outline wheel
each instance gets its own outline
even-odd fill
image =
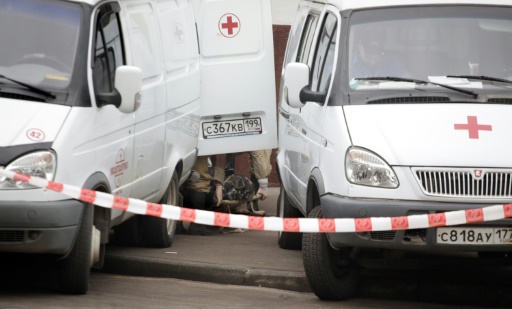
[[[99,242],[93,241],[96,238],[93,232],[94,228],[93,223],[94,206],[90,204],[85,204],[78,232],[73,249],[69,255],[64,260],[60,261],[58,281],[58,289],[64,293],[75,294],[85,294],[88,290],[90,275],[90,271],[94,262],[96,253],[99,252]]]
[[[349,256],[351,249],[349,248],[338,250],[333,249],[328,242],[327,235],[323,233],[307,233],[303,235],[302,245],[304,269],[310,286],[317,297],[323,300],[343,300],[352,296],[356,291],[359,280],[360,269]],[[317,206],[310,214],[309,218],[323,218],[321,206]]]
[[[167,248],[172,245],[172,241],[176,231],[177,221],[175,220],[161,218],[149,216],[141,217],[142,229],[142,240],[144,245],[148,247],[159,248]],[[176,206],[178,206],[179,202],[178,194],[179,196],[179,178],[176,172],[174,172],[171,181],[161,203]]]
[[[117,226],[114,227],[114,238],[113,242],[118,245],[122,246],[133,247],[138,247],[142,246],[141,225],[141,221],[139,216],[135,216]]]
[[[286,192],[283,188],[281,188],[277,204],[277,216],[283,218],[297,218],[302,217],[301,212],[297,209],[290,205]],[[302,233],[290,232],[278,232],[278,243],[279,247],[283,249],[296,250],[301,250],[302,246]]]

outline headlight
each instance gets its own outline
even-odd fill
[[[56,157],[54,153],[49,151],[39,151],[24,156],[17,159],[7,166],[5,170],[45,179],[53,181],[56,168]],[[35,188],[28,184],[3,177],[0,177],[0,189],[22,189]]]
[[[378,156],[370,151],[358,148],[350,148],[346,155],[345,167],[347,180],[353,184],[387,188],[397,188],[399,184],[398,180],[394,172],[386,162]]]

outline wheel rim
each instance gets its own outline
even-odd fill
[[[177,206],[178,202],[178,199],[177,184],[174,178],[173,178],[170,185],[170,188],[168,196],[166,202],[168,205]],[[167,220],[167,233],[169,237],[172,237],[176,228],[177,223],[176,220],[168,219]]]

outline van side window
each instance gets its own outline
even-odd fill
[[[311,49],[311,47],[318,20],[318,16],[316,15],[309,14],[306,21],[297,56],[296,61],[302,63],[307,63]]]
[[[312,71],[312,81],[311,90],[319,92],[326,92],[331,79],[331,78],[335,56],[335,50],[338,36],[337,29],[337,24],[338,24],[336,16],[328,14],[326,18],[318,40],[316,54],[314,60]]]
[[[95,89],[97,93],[110,93],[114,91],[115,72],[118,67],[125,64],[121,33],[118,14],[114,12],[107,12],[102,14],[101,9],[98,18],[96,28],[96,42],[94,51],[93,76]]]

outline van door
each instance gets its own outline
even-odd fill
[[[157,18],[151,3],[129,2],[126,4],[127,18],[127,44],[130,48],[127,57],[130,64],[141,68],[143,73],[142,96],[141,106],[135,113],[135,122],[134,155],[133,160],[135,167],[133,178],[134,182],[132,197],[153,201],[152,197],[157,193],[161,183],[165,136],[166,110],[166,89],[163,80],[163,70],[162,49]]]
[[[112,194],[128,197],[131,195],[132,185],[131,176],[133,169],[132,163],[134,118],[132,113],[122,113],[114,105],[98,106],[99,102],[95,101],[98,108],[79,110],[74,119],[68,121],[75,130],[68,130],[69,137],[65,137],[66,130],[63,130],[61,139],[65,141],[72,140],[77,144],[77,148],[64,144],[62,149],[72,149],[72,153],[60,154],[59,164],[61,168],[75,166],[79,161],[84,166],[94,167],[93,171],[104,170],[110,182]],[[110,2],[100,6],[97,11],[97,16],[95,22],[94,38],[92,54],[92,87],[96,95],[96,101],[100,94],[113,93],[116,76],[116,69],[127,64],[124,32],[121,26],[122,11],[118,3]],[[112,216],[117,217],[123,214],[120,210],[112,209]],[[77,168],[88,173],[88,169]]]
[[[286,167],[281,176],[286,183],[288,196],[296,205],[300,205],[299,198],[299,193],[304,191],[305,183],[307,184],[306,174],[301,171],[303,163],[306,159],[304,146],[306,145],[308,136],[303,132],[307,132],[303,109],[290,108],[285,98],[281,99],[280,113],[282,118],[280,123],[284,125],[279,127],[284,152],[284,162],[282,162]],[[297,14],[297,18],[292,31],[292,38],[287,49],[288,57],[285,64],[293,62],[298,62],[308,64],[309,57],[314,51],[313,44],[313,40],[317,27],[320,13],[308,7],[301,7]],[[281,86],[284,85],[284,74]]]
[[[310,82],[310,89],[318,93],[323,93],[327,94],[325,103],[319,104],[312,102],[307,103],[301,110],[301,117],[306,124],[301,130],[305,137],[302,140],[299,168],[299,190],[298,195],[301,205],[307,205],[307,194],[309,178],[313,169],[319,166],[320,157],[320,153],[323,148],[327,146],[327,141],[323,135],[323,130],[331,130],[324,122],[328,99],[336,65],[336,59],[338,43],[338,38],[340,30],[340,17],[336,10],[326,10],[322,15],[310,58],[311,77]]]
[[[200,60],[201,78],[201,114],[198,146],[200,155],[241,152],[264,149],[272,149],[277,147],[276,97],[272,24],[270,0],[194,0],[194,8],[196,16],[201,56]]]
[[[200,100],[200,85],[199,52],[195,20],[191,0],[161,0],[156,3],[162,40],[165,82],[167,91],[167,103],[165,145],[163,182],[168,183],[176,166],[181,163],[182,178],[184,182],[196,159]]]

